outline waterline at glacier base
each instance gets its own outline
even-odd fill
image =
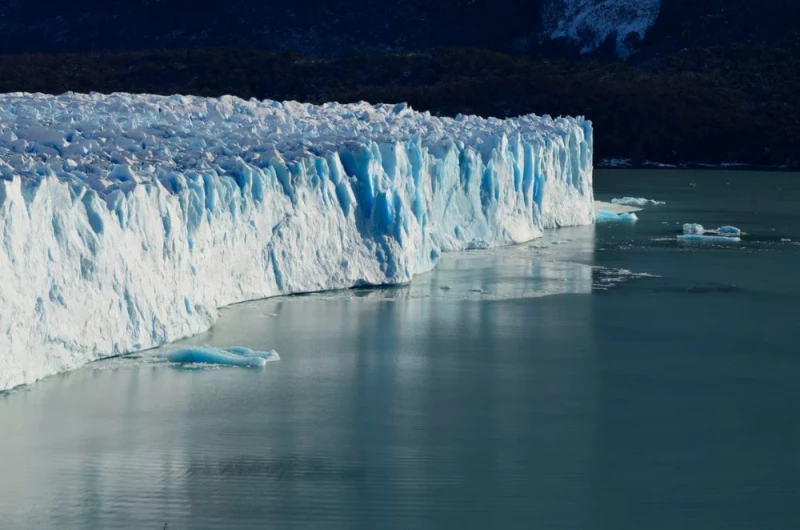
[[[583,119],[528,116],[503,120],[464,116],[441,118],[414,111],[405,105],[327,104],[320,106],[300,103],[178,96],[75,94],[56,96],[15,93],[0,96],[0,390],[7,389],[105,357],[151,348],[207,330],[217,318],[217,309],[233,303],[291,293],[410,282],[414,275],[432,269],[442,252],[519,243],[536,238],[547,228],[593,223],[592,123]]]

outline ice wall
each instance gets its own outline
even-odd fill
[[[441,252],[522,242],[539,236],[543,228],[592,223],[592,124],[582,119],[527,116],[506,120],[471,117],[439,118],[400,105],[332,104],[317,106],[288,102],[117,94],[68,95],[0,94],[0,389],[7,389],[103,357],[153,347],[206,330],[217,317],[217,308],[236,302],[283,294],[374,284],[403,283],[434,266]]]

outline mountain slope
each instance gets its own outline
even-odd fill
[[[212,11],[198,8],[194,0],[71,0],[7,0],[0,5],[0,52],[108,51],[219,46],[245,47],[269,50],[292,50],[303,54],[336,55],[355,49],[380,50],[417,50],[440,46],[470,46],[505,51],[568,50],[572,52],[614,51],[625,58],[640,50],[646,55],[691,47],[754,41],[770,43],[795,30],[800,17],[800,4],[792,0],[541,0],[381,0],[273,0],[267,3],[248,0],[231,0],[215,5]],[[556,49],[548,43],[553,39],[562,43]]]

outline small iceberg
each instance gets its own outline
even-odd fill
[[[739,237],[742,233],[740,229],[736,227],[727,225],[721,227],[716,230],[716,233],[727,236]]]
[[[605,210],[600,210],[596,215],[596,223],[615,222],[636,222],[639,218],[633,213],[621,213],[619,214]]]
[[[265,351],[257,351],[244,347],[232,347],[224,349],[208,346],[202,347],[187,347],[178,349],[163,355],[165,359],[171,362],[185,364],[210,364],[246,367],[262,367],[269,362],[280,361],[280,356],[275,350]]]
[[[681,241],[704,242],[716,242],[720,243],[735,242],[741,241],[740,237],[743,233],[739,228],[728,225],[720,227],[714,230],[706,229],[701,224],[689,223],[683,224],[683,235],[679,235],[678,238]]]
[[[627,197],[617,198],[612,199],[611,203],[618,205],[629,206],[642,207],[654,205],[662,205],[667,204],[663,201],[659,201],[650,199],[643,198]]]

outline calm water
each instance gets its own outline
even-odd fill
[[[800,232],[800,174],[630,172],[597,172],[596,193],[600,200],[630,194],[668,201],[667,205],[645,209],[635,226],[600,226],[558,231],[531,245],[448,256],[436,272],[418,278],[411,287],[376,291],[355,291],[270,300],[228,308],[215,329],[187,343],[277,349],[283,358],[261,370],[232,368],[186,369],[158,362],[153,354],[102,362],[0,397],[0,528],[289,528],[526,528],[549,529],[800,529],[800,349],[798,339],[800,248]],[[745,243],[726,246],[678,245],[673,238],[684,221],[715,227],[729,222],[752,234]]]

